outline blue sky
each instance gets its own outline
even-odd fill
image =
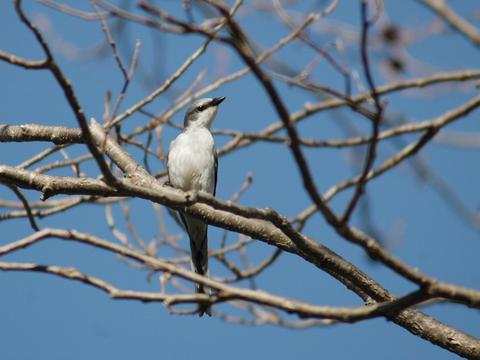
[[[300,330],[289,330],[269,325],[250,327],[228,324],[215,319],[170,315],[162,305],[110,300],[105,294],[84,285],[42,274],[0,273],[2,299],[0,309],[0,358],[9,360],[38,359],[133,358],[160,357],[167,359],[215,358],[246,359],[272,358],[283,359],[298,358],[451,359],[455,356],[410,334],[405,330],[383,319],[370,320],[358,324]],[[402,165],[368,185],[374,223],[387,236],[398,232],[402,235],[389,245],[389,249],[406,263],[443,280],[479,289],[478,255],[480,251],[480,234],[460,220],[429,184],[419,181],[409,165]],[[250,206],[273,207],[286,216],[293,216],[310,205],[293,160],[286,147],[276,144],[260,143],[221,158],[217,195],[225,200],[240,188],[250,170],[254,176],[253,187],[241,198],[241,203]],[[116,96],[122,84],[121,74],[108,51],[104,59],[71,59],[65,53],[68,44],[84,55],[104,40],[99,24],[72,18],[30,1],[25,1],[27,14],[37,23],[50,26],[47,38],[56,45],[55,56],[72,83],[87,116],[102,117],[105,92],[111,89]],[[74,127],[76,123],[61,91],[49,73],[29,71],[0,62],[0,123],[18,124],[36,123]],[[126,266],[110,254],[88,247],[52,239],[7,257],[3,260],[74,266],[87,273],[104,278],[120,288],[158,290],[158,278],[148,283],[145,273]],[[258,285],[271,292],[322,305],[359,306],[361,301],[342,285],[293,255],[283,254],[275,264],[259,278]],[[152,86],[135,80],[131,85],[124,106],[129,106],[147,95],[154,85],[158,85],[203,42],[201,38],[166,35],[141,27],[129,28],[128,41],[121,44],[124,60],[136,38],[142,41],[141,60]],[[258,131],[277,118],[268,98],[251,75],[213,91],[212,96],[227,96],[215,123],[216,128]],[[470,211],[479,210],[480,153],[478,148],[457,148],[431,143],[419,156],[454,189]],[[410,56],[432,72],[478,68],[480,57],[478,50],[457,33],[417,41],[408,49]],[[404,114],[407,121],[420,121],[432,118],[473,98],[479,92],[473,85],[444,88],[424,95],[419,91],[388,95],[388,111],[393,114]],[[394,293],[400,294],[413,290],[413,286],[383,267],[369,262],[362,250],[338,237],[316,214],[305,228],[305,232],[354,263]],[[10,1],[1,1],[0,49],[28,58],[39,59],[42,54],[32,35],[19,21]],[[352,175],[347,151],[309,148],[306,153],[320,191]],[[42,227],[76,228],[115,241],[106,226],[104,212],[100,207],[80,206],[72,211],[39,221]],[[214,44],[177,84],[176,91],[184,90],[204,68],[210,81],[224,71],[232,72],[243,66],[230,50]],[[323,139],[345,137],[336,123],[341,115],[363,131],[369,131],[367,122],[345,109],[335,112],[321,113],[302,122],[297,128],[303,136]],[[442,304],[426,307],[424,312],[480,337],[480,317],[478,311]],[[433,18],[432,14],[414,1],[388,2],[386,12],[392,22],[412,31]],[[267,48],[289,32],[265,13],[240,20],[259,46]],[[146,240],[158,236],[158,226],[151,205],[135,199],[131,204],[133,222]],[[48,144],[0,144],[0,163],[15,165],[48,146]],[[0,221],[1,245],[29,234],[31,230],[24,220]],[[295,44],[291,44],[279,54],[292,68],[301,69],[312,59],[312,52]],[[277,83],[289,111],[299,110],[306,101],[315,102],[316,97]],[[358,27],[358,5],[344,0],[326,21],[344,21]],[[327,64],[321,63],[313,74],[316,81],[341,88],[341,79]],[[479,110],[447,128],[453,131],[480,132]],[[248,248],[253,260],[259,261],[274,249],[256,241]],[[459,13],[469,17],[478,6],[473,0],[454,3]],[[152,112],[161,112],[174,94],[174,90],[147,107]],[[346,191],[331,202],[336,210],[342,210],[352,192]],[[396,147],[382,143],[379,149],[379,162],[392,155]],[[137,114],[126,122],[125,129],[131,129],[149,120]],[[179,13],[179,1],[158,2],[174,13]],[[221,232],[211,228],[210,241],[212,247],[218,246]],[[375,68],[375,77],[378,84],[388,83],[380,68]],[[349,61],[352,68],[360,70],[353,49]],[[166,145],[178,132],[169,128],[165,133]],[[13,195],[1,187],[0,197],[14,200]],[[76,146],[71,149],[71,156],[83,153],[84,147]],[[97,175],[94,165],[84,168],[91,177]],[[38,200],[38,192],[25,191],[29,199]],[[211,274],[224,271],[212,261]],[[88,10],[89,2],[69,1]],[[181,233],[170,220],[167,225],[173,233]],[[228,139],[217,136],[217,143],[220,147]],[[162,163],[151,161],[155,170],[161,169]],[[183,114],[176,114],[173,120],[181,123]],[[142,154],[129,147],[138,160]],[[412,70],[404,78],[419,76]],[[354,224],[360,224],[360,218],[354,217]],[[377,59],[385,55],[376,51]],[[230,234],[230,242],[237,238]]]

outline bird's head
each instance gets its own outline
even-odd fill
[[[204,127],[209,128],[215,117],[217,112],[218,106],[221,102],[225,100],[225,97],[218,98],[206,98],[200,99],[194,102],[187,110],[184,120],[184,128],[200,127]]]

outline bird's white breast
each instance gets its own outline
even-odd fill
[[[190,129],[182,133],[171,143],[168,158],[168,167],[170,182],[172,186],[186,191],[190,190],[205,191],[211,193],[214,191],[215,173],[214,156],[215,150],[213,138],[209,131],[205,128],[199,128],[197,129]]]

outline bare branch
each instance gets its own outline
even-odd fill
[[[12,54],[10,54],[1,50],[0,51],[0,60],[6,61],[7,62],[13,65],[19,66],[28,69],[43,69],[47,67],[48,65],[46,60],[36,60],[38,61],[25,59]]]
[[[31,226],[34,231],[39,231],[40,229],[37,224],[28,201],[19,189],[14,185],[9,183],[5,183],[5,185],[11,189],[19,199],[23,205],[27,214],[29,221]]]
[[[102,280],[85,275],[72,268],[63,268],[52,266],[41,266],[33,264],[18,264],[0,263],[0,270],[22,270],[47,272],[74,280],[81,281],[105,291],[115,298],[137,299],[144,301],[162,301],[167,306],[188,302],[206,302],[215,303],[237,299],[250,301],[284,310],[290,313],[295,313],[302,317],[327,318],[348,322],[358,321],[387,314],[394,314],[405,308],[421,302],[427,300],[428,296],[419,292],[410,294],[403,298],[387,302],[353,309],[345,308],[322,307],[308,304],[269,294],[265,292],[232,287],[160,260],[144,255],[122,246],[114,244],[94,236],[74,231],[67,231],[59,229],[45,229],[31,236],[0,248],[0,256],[31,245],[37,242],[50,237],[76,241],[104,249],[111,252],[119,254],[140,262],[156,270],[179,276],[187,280],[199,282],[216,290],[216,294],[210,297],[203,294],[186,295],[180,297],[136,292],[122,292],[124,296],[120,295],[117,289]]]
[[[480,32],[475,26],[459,15],[453,10],[448,6],[445,0],[419,0],[422,4],[434,11],[434,12],[462,35],[469,40],[476,46],[480,46]]]
[[[375,178],[399,164],[406,159],[414,155],[436,135],[439,130],[450,123],[467,115],[480,106],[480,96],[479,96],[453,110],[447,112],[435,119],[414,124],[408,124],[386,131],[379,135],[380,140],[399,134],[420,131],[424,131],[424,135],[418,140],[406,146],[400,151],[377,168],[373,170],[368,174],[367,181]],[[344,181],[330,188],[324,194],[325,201],[330,201],[335,195],[344,190],[353,186],[360,180],[358,176],[352,179]],[[296,220],[302,223],[316,212],[316,205],[313,205],[297,216]]]
[[[363,170],[356,185],[356,188],[351,200],[346,209],[341,221],[343,223],[347,223],[361,196],[364,193],[368,175],[374,164],[376,156],[376,149],[381,121],[383,116],[384,108],[376,89],[373,78],[370,62],[368,55],[368,33],[369,29],[373,24],[372,20],[368,20],[367,7],[367,0],[361,0],[361,13],[362,25],[360,51],[361,52],[362,66],[369,89],[375,105],[376,111],[372,120],[372,133],[367,152],[364,165]]]
[[[58,145],[78,143],[84,143],[80,129],[76,128],[70,128],[59,126],[47,126],[34,124],[18,125],[10,125],[4,124],[0,126],[0,142],[13,142],[36,141],[48,141]]]
[[[230,3],[216,0],[184,1],[167,11],[159,2],[139,1],[136,8],[120,8],[104,0],[92,0],[95,14],[49,0],[39,1],[65,15],[93,21],[100,38],[102,28],[107,42],[94,50],[97,58],[108,55],[118,64],[121,88],[116,96],[106,95],[102,126],[93,119],[88,123],[73,87],[53,55],[54,37],[49,42],[23,11],[20,0],[13,1],[17,14],[43,50],[45,60],[30,60],[0,50],[0,61],[30,70],[44,69],[53,75],[75,117],[78,128],[32,124],[28,118],[20,125],[0,124],[0,143],[47,141],[53,143],[44,151],[39,144],[27,144],[28,150],[39,146],[33,156],[17,166],[0,164],[0,182],[12,188],[18,200],[0,199],[0,220],[23,218],[24,228],[27,220],[36,233],[0,247],[0,255],[14,254],[47,238],[58,238],[108,251],[126,266],[143,271],[148,282],[159,276],[159,293],[126,290],[74,268],[25,263],[0,262],[0,270],[48,273],[97,288],[115,299],[162,302],[172,314],[195,315],[195,306],[225,304],[213,314],[224,321],[248,325],[273,324],[295,329],[382,317],[441,347],[467,358],[480,358],[480,340],[417,311],[418,307],[439,302],[480,309],[480,291],[445,282],[421,272],[422,261],[410,265],[394,255],[384,241],[386,230],[369,227],[377,212],[358,218],[358,229],[350,221],[366,187],[373,190],[376,178],[385,179],[405,162],[412,166],[417,180],[431,186],[452,211],[473,226],[480,225],[480,216],[462,202],[465,191],[431,171],[427,157],[417,156],[427,145],[444,139],[474,147],[476,133],[455,138],[443,129],[480,107],[480,96],[474,92],[480,73],[477,69],[437,73],[408,80],[397,80],[410,74],[432,74],[439,64],[418,58],[411,45],[445,29],[437,21],[407,30],[393,17],[380,16],[383,1],[376,1],[377,10],[371,19],[367,16],[368,0],[361,0],[360,26],[333,19],[338,0],[315,3],[307,13],[300,1],[252,2],[240,10],[241,0]],[[165,140],[182,125],[173,117],[191,101],[229,84],[227,92],[250,74],[258,81],[259,89],[249,88],[248,97],[264,93],[275,114],[266,127],[255,127],[269,119],[251,119],[237,128],[212,130],[227,141],[219,153],[223,155],[261,141],[283,145],[292,155],[303,185],[293,184],[287,191],[306,191],[311,206],[291,219],[271,208],[245,206],[237,202],[246,189],[258,192],[250,174],[228,202],[202,192],[182,192],[165,184]],[[321,306],[322,300],[314,299],[311,304],[262,291],[260,281],[283,252],[292,253],[297,261],[308,262],[362,299],[358,307]],[[165,65],[166,80],[141,100],[127,105],[120,114],[139,58],[140,40],[134,44],[126,32],[128,26],[142,35],[144,25],[178,41],[203,39],[203,45],[172,69]],[[170,212],[181,211],[224,230],[207,254],[220,262],[221,271],[207,278],[185,269],[190,260],[180,231],[169,229],[163,206]],[[322,224],[364,252],[398,277],[385,283],[390,288],[398,279],[411,281],[409,292],[398,298],[362,270],[301,231],[314,214],[321,214]],[[101,206],[105,211],[105,221],[120,244],[74,230],[38,229],[38,219],[83,206]],[[455,92],[465,101],[458,106],[426,120],[416,121],[416,107],[402,108],[400,101],[412,95],[436,95]],[[323,174],[322,183],[343,174],[344,167],[327,174],[316,166],[321,151],[307,151],[304,147],[347,148],[347,151],[325,151],[349,156],[347,166],[353,168],[356,176],[337,183],[322,194],[316,174]],[[252,13],[288,26],[286,35],[262,52],[249,24]],[[425,5],[441,6],[439,16],[474,43],[475,27],[450,9],[444,0],[420,0]],[[329,111],[345,138],[331,138],[331,125],[325,131],[305,131],[296,125],[308,118],[323,121],[321,112],[344,108],[348,111]],[[158,223],[153,235],[140,226],[132,206],[148,211],[153,207]],[[21,188],[38,191],[42,201],[28,201]],[[191,294],[193,283],[212,288],[211,294]],[[353,197],[329,203],[337,194],[350,187]],[[391,97],[392,110],[384,116],[386,94],[396,94]],[[86,175],[94,159],[101,175]],[[358,64],[364,77],[349,69],[348,63]],[[213,76],[202,67],[210,64],[213,56],[215,63]],[[211,54],[206,52],[213,41],[221,45]],[[373,78],[382,77],[389,81],[380,87]],[[318,225],[313,223],[307,230],[315,236]],[[365,160],[356,147],[366,145]],[[333,79],[321,71],[333,67]],[[287,107],[301,104],[299,110],[291,113]],[[246,67],[230,71],[240,60]],[[320,125],[306,124],[306,128],[320,130]],[[267,253],[259,242],[273,246]],[[336,214],[342,203],[346,206],[343,214]],[[171,64],[170,55],[158,62]],[[371,129],[362,134],[366,119]],[[145,168],[135,159],[142,156]],[[394,229],[395,240],[403,235]],[[176,55],[186,49],[174,47]],[[359,91],[352,96],[352,83]],[[111,18],[118,27],[109,28]],[[238,233],[232,240],[228,230]],[[206,21],[200,22],[197,9]],[[336,89],[345,82],[345,91]],[[189,69],[200,69],[189,76]],[[59,194],[59,199],[44,201]],[[310,104],[308,97],[319,99]],[[129,66],[122,59],[131,58]],[[120,126],[130,117],[131,123]],[[287,212],[299,210],[289,206]],[[150,88],[151,82],[141,84]]]
[[[21,20],[32,32],[45,53],[46,57],[47,67],[54,76],[58,83],[61,87],[68,102],[76,118],[81,130],[87,146],[94,157],[106,180],[111,184],[116,184],[117,180],[111,173],[99,150],[94,146],[88,127],[87,121],[85,117],[84,112],[77,99],[70,81],[65,76],[54,59],[49,47],[35,25],[33,25],[24,13],[21,6],[22,2],[21,0],[15,0],[15,8]]]

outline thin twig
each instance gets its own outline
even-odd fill
[[[365,191],[366,184],[368,175],[374,164],[376,156],[376,150],[381,122],[384,110],[384,106],[381,101],[376,89],[368,55],[368,33],[369,29],[373,24],[373,20],[368,20],[367,8],[368,4],[366,0],[361,0],[361,17],[362,25],[360,51],[361,52],[362,66],[369,89],[375,104],[376,111],[372,120],[372,131],[371,140],[369,143],[364,165],[359,181],[357,182],[355,191],[342,217],[341,222],[345,224],[348,222],[360,198]]]
[[[28,201],[23,194],[18,188],[16,185],[9,183],[4,183],[5,185],[11,189],[21,202],[22,203],[24,207],[31,226],[34,231],[40,231],[40,229],[36,221],[32,212],[32,210]]]

